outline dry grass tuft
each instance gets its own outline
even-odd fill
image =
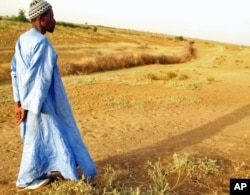
[[[77,64],[69,63],[71,64],[62,64],[60,68],[62,75],[73,75],[88,74],[96,72],[128,68],[139,66],[154,64],[172,64],[183,63],[188,61],[192,59],[193,54],[193,50],[192,48],[193,42],[187,42],[187,45],[185,46],[183,54],[179,56],[171,56],[162,54],[160,55],[156,55],[144,53],[131,53],[115,54],[97,55],[90,59],[89,58],[85,61],[81,63]]]
[[[160,159],[154,163],[148,161],[145,166],[145,170],[148,174],[148,177],[144,180],[151,181],[150,184],[142,182],[140,182],[138,186],[133,185],[137,182],[134,180],[132,172],[128,170],[117,169],[108,164],[93,183],[85,183],[82,179],[78,181],[65,181],[61,180],[53,182],[50,188],[40,193],[35,192],[35,194],[101,194],[105,195],[111,194],[115,195],[122,194],[183,194],[183,192],[190,191],[189,186],[196,190],[197,194],[200,194],[205,191],[210,193],[212,190],[206,183],[206,177],[217,175],[223,170],[222,166],[222,162],[206,157],[191,157],[186,154],[179,155],[174,153],[172,160],[165,162]],[[131,183],[133,187],[130,187]],[[29,194],[33,194],[31,191]]]

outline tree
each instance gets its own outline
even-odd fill
[[[16,16],[16,21],[24,22],[28,22],[28,20],[25,15],[25,11],[23,9],[19,9],[19,12],[17,18]]]

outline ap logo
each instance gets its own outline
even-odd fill
[[[250,195],[250,179],[230,179],[230,195]]]

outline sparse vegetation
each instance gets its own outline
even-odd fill
[[[134,183],[130,170],[123,170],[114,168],[110,165],[106,165],[103,170],[94,183],[87,183],[82,179],[78,181],[72,181],[58,180],[52,183],[50,188],[40,193],[30,191],[29,194],[52,195],[56,194],[73,195],[87,194],[100,195],[118,195],[145,194],[156,195],[179,194],[181,188],[184,183],[189,183],[192,187],[196,188],[196,193],[199,193],[205,190],[208,194],[210,190],[204,180],[204,178],[214,175],[218,175],[223,169],[222,164],[224,163],[207,157],[192,157],[187,154],[174,154],[172,160],[165,162],[159,159],[154,163],[150,161],[146,162],[145,169],[148,173],[148,178],[144,181],[150,181],[150,184],[146,183],[142,183],[137,186],[128,183]],[[125,179],[127,183],[128,184],[124,184]],[[191,189],[185,189],[188,191]]]
[[[88,74],[101,71],[105,71],[146,65],[153,64],[172,64],[183,63],[190,60],[192,57],[192,42],[187,42],[188,47],[184,47],[184,52],[180,54],[176,55],[156,54],[150,53],[146,53],[146,51],[140,52],[104,53],[102,51],[94,52],[93,53],[98,53],[98,55],[90,55],[87,60],[75,63],[78,60],[70,61],[60,61],[59,64],[62,76],[73,75]],[[4,53],[0,58],[0,62],[5,63],[9,63],[13,54],[14,49],[14,45],[20,34],[28,29],[28,26],[16,23],[16,25],[10,23],[14,21],[4,20],[0,25],[0,31],[4,32],[7,28],[9,32],[7,37],[7,35],[3,33],[3,37],[1,37],[1,43],[2,47],[12,44],[11,49]],[[61,22],[57,22],[58,28],[60,32],[59,36],[63,35],[63,39],[61,44],[63,44],[67,35],[71,41],[75,39],[78,46],[84,36],[86,37],[91,36],[90,38],[94,40],[97,38],[92,34],[97,34],[97,27],[95,26],[74,24],[74,23]],[[25,17],[23,10],[20,10],[18,20],[23,22],[27,20]],[[99,39],[103,41],[103,35],[105,39],[109,39],[109,35],[102,34],[98,34]],[[65,55],[65,59],[72,51],[70,51],[71,46],[67,44],[67,49],[69,52]],[[76,49],[76,51],[86,46],[79,47],[79,45]],[[20,27],[17,29],[15,29],[15,25]],[[110,41],[114,41],[114,37],[114,35]],[[64,54],[60,55],[64,60]],[[74,58],[76,59],[77,55],[74,54]],[[119,41],[119,36],[115,36]],[[81,31],[81,29],[88,30],[86,31]],[[79,31],[73,30],[74,29],[79,29]],[[63,48],[59,48],[59,52]],[[68,32],[68,35],[64,34]],[[58,38],[55,40],[58,42]],[[150,49],[148,46],[146,49]],[[6,72],[4,75],[8,75]],[[104,41],[109,42],[110,40]],[[51,37],[52,39],[55,37]]]

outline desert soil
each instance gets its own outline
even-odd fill
[[[250,76],[250,48],[246,47],[210,42],[196,41],[194,46],[197,56],[187,63],[172,65],[163,65],[157,64],[80,76],[69,76],[63,78],[69,99],[77,122],[84,141],[97,165],[100,174],[105,165],[109,164],[118,169],[129,169],[133,175],[133,184],[138,187],[148,173],[144,167],[148,160],[153,162],[160,158],[164,160],[170,160],[175,153],[180,154],[186,153],[192,156],[207,157],[218,161],[224,170],[218,175],[209,175],[206,184],[210,192],[216,192],[220,194],[229,194],[229,179],[237,177],[250,178]],[[15,183],[18,172],[22,149],[22,142],[19,135],[19,128],[14,122],[14,117],[11,86],[10,81],[0,83],[1,95],[6,97],[0,104],[0,149],[1,153],[0,170],[0,194],[15,194]],[[174,78],[167,78],[172,74]],[[196,194],[202,193],[197,190]],[[189,189],[189,193],[194,189]]]

